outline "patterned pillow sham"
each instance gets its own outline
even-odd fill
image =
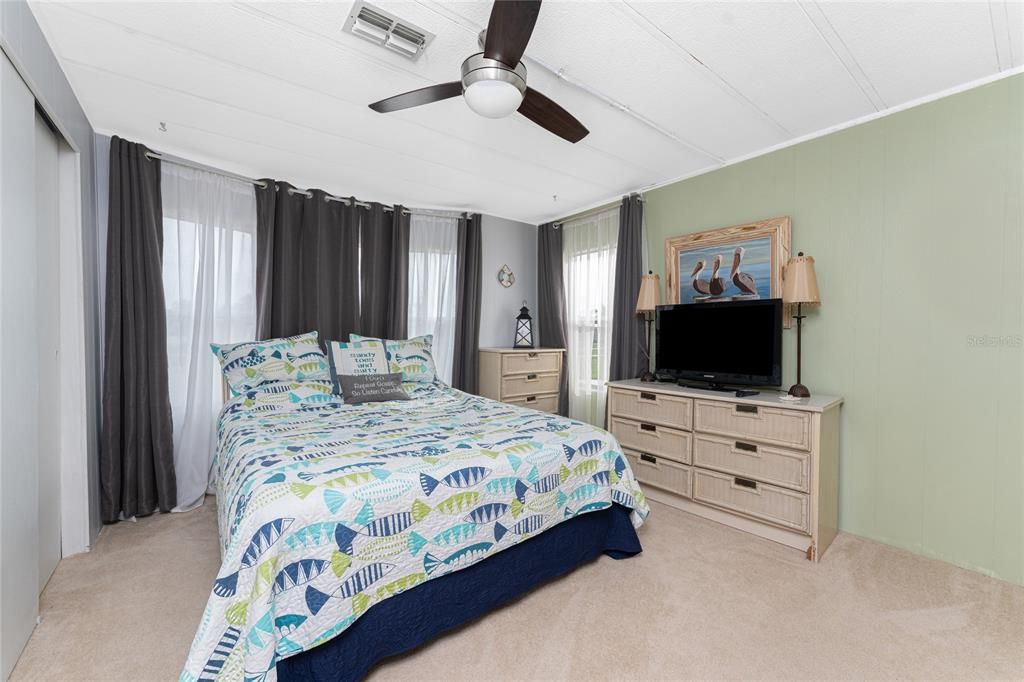
[[[405,340],[383,339],[390,373],[401,373],[403,382],[417,382],[432,383],[436,378],[436,370],[432,352],[432,344],[433,336],[429,334]],[[350,334],[350,342],[357,342],[371,340],[376,340],[356,334]]]
[[[339,400],[333,393],[333,385],[331,381],[310,380],[285,382],[277,381],[264,383],[259,386],[245,391],[240,400],[239,410],[270,405],[286,405],[303,407],[312,405],[316,406]]]
[[[227,344],[209,344],[220,363],[225,377],[234,394],[240,394],[265,382],[319,380],[330,381],[331,377],[326,359],[318,344],[318,335],[316,331],[285,338]]]
[[[331,341],[327,343],[331,378],[334,384],[334,394],[343,395],[339,379],[339,375],[360,375],[389,374],[389,368],[384,343],[380,340],[364,340],[352,342]]]

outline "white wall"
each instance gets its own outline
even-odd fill
[[[536,317],[537,295],[537,226],[483,214],[482,221],[482,300],[479,343],[481,347],[511,347],[513,340],[515,319],[525,298],[532,315]],[[497,279],[497,273],[504,263],[512,269],[516,281],[512,287],[503,288]]]

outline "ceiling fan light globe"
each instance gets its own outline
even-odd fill
[[[468,106],[476,113],[485,117],[494,119],[507,117],[516,111],[522,103],[523,95],[520,89],[511,83],[499,80],[479,80],[468,85],[464,90],[464,98]]]

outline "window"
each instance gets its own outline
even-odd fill
[[[256,205],[253,185],[221,175],[164,162],[161,169],[164,243],[162,268],[166,304],[169,389],[174,427],[174,454],[179,510],[187,510],[201,503],[211,481],[210,472],[216,446],[216,420],[221,404],[221,374],[208,342],[228,342],[255,338],[256,324]]]
[[[569,416],[599,426],[605,424],[606,384],[609,377],[612,316],[619,211],[617,207],[588,216],[563,223],[563,260],[569,333],[568,350]]]
[[[434,334],[433,353],[438,376],[444,382],[451,384],[454,350],[457,260],[458,215],[414,213],[410,219],[408,317],[408,334],[410,338],[425,334]]]

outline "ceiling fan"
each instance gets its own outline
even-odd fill
[[[462,95],[471,109],[478,114],[490,118],[502,118],[517,111],[535,123],[574,144],[590,133],[578,120],[549,98],[526,85],[527,70],[520,60],[531,37],[540,10],[541,0],[496,0],[492,8],[482,47],[484,52],[473,54],[461,64],[461,80],[433,85],[394,96],[368,105],[376,112],[387,113],[447,99]]]

